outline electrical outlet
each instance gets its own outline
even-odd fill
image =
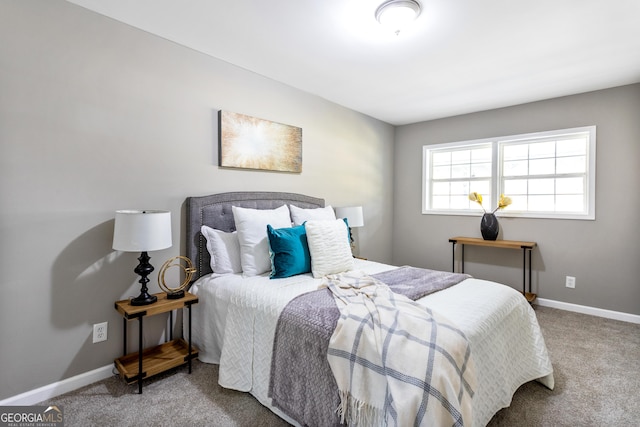
[[[572,276],[566,276],[566,281],[565,283],[567,288],[575,288],[576,282],[576,278]]]
[[[102,323],[94,324],[93,327],[93,343],[97,343],[99,342],[106,341],[107,339],[108,322],[104,322]]]

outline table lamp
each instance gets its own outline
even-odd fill
[[[364,225],[363,209],[360,205],[355,207],[336,207],[335,211],[338,218],[346,218],[349,226],[349,232],[352,251],[355,249],[355,242],[353,237],[353,233],[351,232],[351,228],[363,227]]]
[[[148,251],[161,250],[172,246],[171,219],[171,213],[167,211],[153,210],[116,210],[114,230],[113,245],[114,250],[129,252],[141,252],[138,265],[134,270],[140,277],[141,291],[139,296],[131,299],[130,304],[136,306],[147,305],[155,302],[157,297],[148,293],[147,283],[149,282],[148,275],[155,270],[149,262],[150,258],[147,253]]]

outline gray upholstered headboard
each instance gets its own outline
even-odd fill
[[[324,199],[317,198],[293,193],[271,192],[231,192],[197,197],[190,197],[186,199],[186,213],[187,217],[186,228],[187,241],[186,246],[186,256],[192,260],[197,271],[193,280],[212,272],[210,265],[210,256],[206,247],[206,242],[200,230],[203,224],[213,228],[228,232],[235,231],[235,223],[231,206],[236,206],[255,209],[274,209],[286,204],[292,204],[302,208],[316,208],[325,206]]]

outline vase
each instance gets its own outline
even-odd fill
[[[482,218],[481,223],[481,233],[484,240],[496,240],[499,232],[499,223],[495,214],[491,213],[485,213]]]

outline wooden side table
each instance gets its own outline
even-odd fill
[[[510,249],[522,249],[523,253],[523,288],[522,292],[526,299],[531,303],[536,299],[537,295],[531,292],[532,273],[531,262],[531,253],[533,248],[537,246],[536,242],[519,241],[509,240],[497,240],[493,241],[480,238],[464,237],[454,237],[449,239],[453,246],[452,259],[452,271],[455,271],[455,244],[461,244],[462,251],[461,258],[461,272],[464,273],[464,245],[480,246]],[[528,252],[529,278],[528,293],[526,290],[526,276],[527,254]]]
[[[191,305],[198,303],[198,298],[187,291],[184,297],[179,299],[167,299],[166,292],[156,294],[157,302],[142,306],[132,306],[128,300],[124,300],[115,302],[115,309],[123,316],[124,332],[123,356],[113,361],[121,376],[130,384],[137,381],[139,393],[142,394],[142,380],[175,367],[187,364],[191,374],[192,369],[192,359],[198,357],[198,350],[191,343]],[[143,350],[143,317],[170,312],[170,324],[173,324],[173,310],[187,308],[189,311],[188,342],[182,338],[174,339],[171,329],[168,341],[163,344]],[[137,319],[139,323],[139,352],[127,354],[127,322],[133,319]]]

